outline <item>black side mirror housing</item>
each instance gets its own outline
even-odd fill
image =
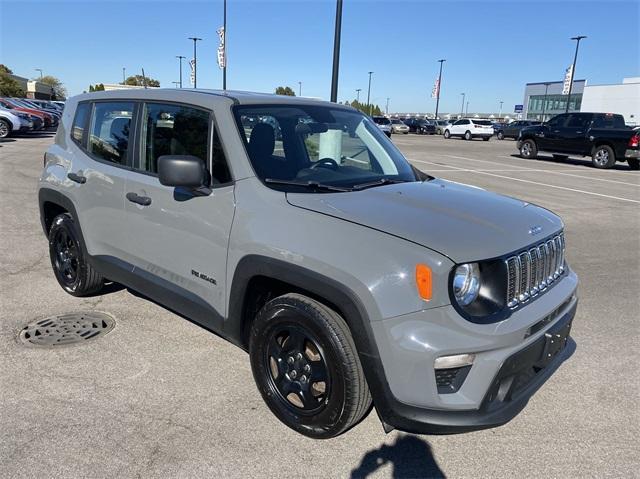
[[[158,166],[159,180],[161,184],[167,186],[192,188],[196,189],[205,186],[207,174],[204,162],[197,157],[189,155],[163,155],[158,158]]]

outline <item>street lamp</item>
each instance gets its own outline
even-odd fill
[[[193,37],[188,37],[188,39],[192,40],[194,43],[194,52],[193,63],[194,85],[194,89],[197,88],[197,46],[196,48],[197,41],[201,41],[202,39],[203,38]]]
[[[446,60],[445,59],[441,59],[437,61],[440,63],[439,75],[438,80],[438,85],[436,93],[436,103],[435,116],[435,120],[439,119],[438,118],[439,101],[440,97],[441,81],[442,72],[443,64]]]
[[[468,116],[468,111],[469,101],[466,102],[465,116],[469,117]]]
[[[335,103],[337,100],[338,82],[339,66],[340,44],[341,31],[342,9],[342,0],[337,0],[336,7],[336,12],[335,27],[334,40],[333,63],[331,91],[331,96],[330,101]]]
[[[39,68],[36,68],[35,71],[39,71],[40,75],[40,80],[42,80],[43,76],[43,70]]]
[[[545,87],[545,92],[543,101],[542,112],[541,120],[544,124],[545,120],[545,114],[547,97],[548,87],[550,85],[549,81],[544,83]]]
[[[499,111],[499,120],[501,117],[503,103],[503,101],[499,101],[500,106]]]
[[[573,80],[575,76],[575,69],[577,58],[578,51],[580,40],[588,37],[581,35],[580,36],[572,37],[571,40],[576,40],[576,46],[574,58],[572,66],[571,75],[568,94],[565,113],[569,113],[569,107],[571,95]]]
[[[297,82],[299,83],[299,96],[303,96],[301,95],[302,89],[302,83],[301,81]]]
[[[389,102],[390,98],[388,96],[386,99],[386,106],[385,110],[387,116],[388,114]]]
[[[179,59],[179,88],[183,88],[182,77],[182,60],[186,58],[185,56],[177,56],[175,57]]]
[[[228,1],[224,0],[223,5],[223,24],[224,44],[223,49],[224,47],[224,53],[223,74],[223,90],[227,91],[226,90],[226,85],[227,51],[226,47],[227,45],[227,2]]]
[[[126,73],[126,68],[124,67],[122,68],[123,78],[123,82],[122,84],[124,85],[126,81],[126,76],[125,71]]]
[[[371,86],[371,81],[372,75],[374,72],[372,71],[370,71],[368,72],[369,76],[368,88],[367,101],[367,107],[369,114],[370,116],[371,114],[370,96]]]
[[[359,104],[359,96],[361,89],[356,89],[357,94],[357,98],[356,100]]]
[[[461,93],[462,97],[462,101],[461,112],[460,116],[462,117],[464,112],[465,97],[465,93]]]

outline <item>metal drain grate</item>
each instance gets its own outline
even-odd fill
[[[20,341],[29,345],[44,347],[57,347],[79,343],[98,338],[106,334],[115,327],[115,319],[106,313],[98,312],[84,312],[82,313],[72,313],[54,316],[33,322],[24,327],[19,336]]]

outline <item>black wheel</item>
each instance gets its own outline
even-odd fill
[[[627,161],[630,169],[632,170],[636,170],[640,169],[640,160],[637,158],[628,158]]]
[[[597,168],[603,169],[607,169],[613,167],[616,161],[615,154],[612,148],[606,145],[600,145],[595,148],[593,152],[592,159],[592,164]]]
[[[11,126],[6,120],[2,119],[0,119],[0,139],[4,139],[4,138],[8,137],[11,132]]]
[[[466,131],[464,135],[464,139],[468,141],[472,140],[472,136],[470,132],[471,131]]]
[[[61,214],[55,218],[49,232],[49,249],[51,262],[56,278],[63,289],[68,293],[75,296],[85,296],[99,291],[102,287],[104,281],[102,275],[93,269],[86,261],[76,231],[76,225],[74,219],[68,214]]]
[[[447,128],[444,132],[444,137],[445,139],[449,139],[451,135],[449,130]]]
[[[504,133],[501,131],[500,130],[497,134],[497,138],[500,140],[504,140]]]
[[[483,141],[489,141],[490,139],[490,137],[483,137]]]
[[[564,155],[554,154],[552,156],[554,160],[560,160],[558,161],[566,160],[568,157],[568,155]]]
[[[270,301],[261,309],[252,325],[250,341],[250,360],[255,381],[263,398],[271,410],[284,424],[300,433],[313,438],[329,438],[339,435],[360,421],[370,409],[372,401],[348,326],[336,312],[318,302],[300,294],[286,294]]]
[[[527,159],[535,159],[537,156],[537,146],[534,140],[528,139],[521,143],[520,149],[520,157]]]

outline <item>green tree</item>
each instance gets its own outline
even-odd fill
[[[0,96],[15,97],[24,97],[25,93],[18,82],[13,78],[11,76],[12,72],[9,68],[2,64],[0,64]]]
[[[91,85],[90,84],[89,91],[90,92],[105,91],[105,88],[103,83],[99,83],[101,84]]]
[[[373,104],[367,105],[366,103],[362,103],[356,100],[353,100],[350,105],[354,108],[358,109],[364,113],[372,115],[381,115],[383,114],[382,110],[379,105]]]
[[[286,87],[280,86],[275,89],[275,94],[280,95],[292,96],[296,96],[294,91],[291,87],[287,86]]]
[[[143,77],[142,75],[133,75],[135,76],[130,76],[125,80],[124,84],[134,86],[145,86],[145,78],[146,80],[146,86],[151,87],[160,87],[160,83],[158,80],[151,78],[147,76]]]
[[[53,95],[54,99],[62,100],[66,99],[67,95],[67,91],[62,82],[58,78],[48,75],[41,78],[42,79],[35,79],[40,82],[50,86],[53,91]]]

